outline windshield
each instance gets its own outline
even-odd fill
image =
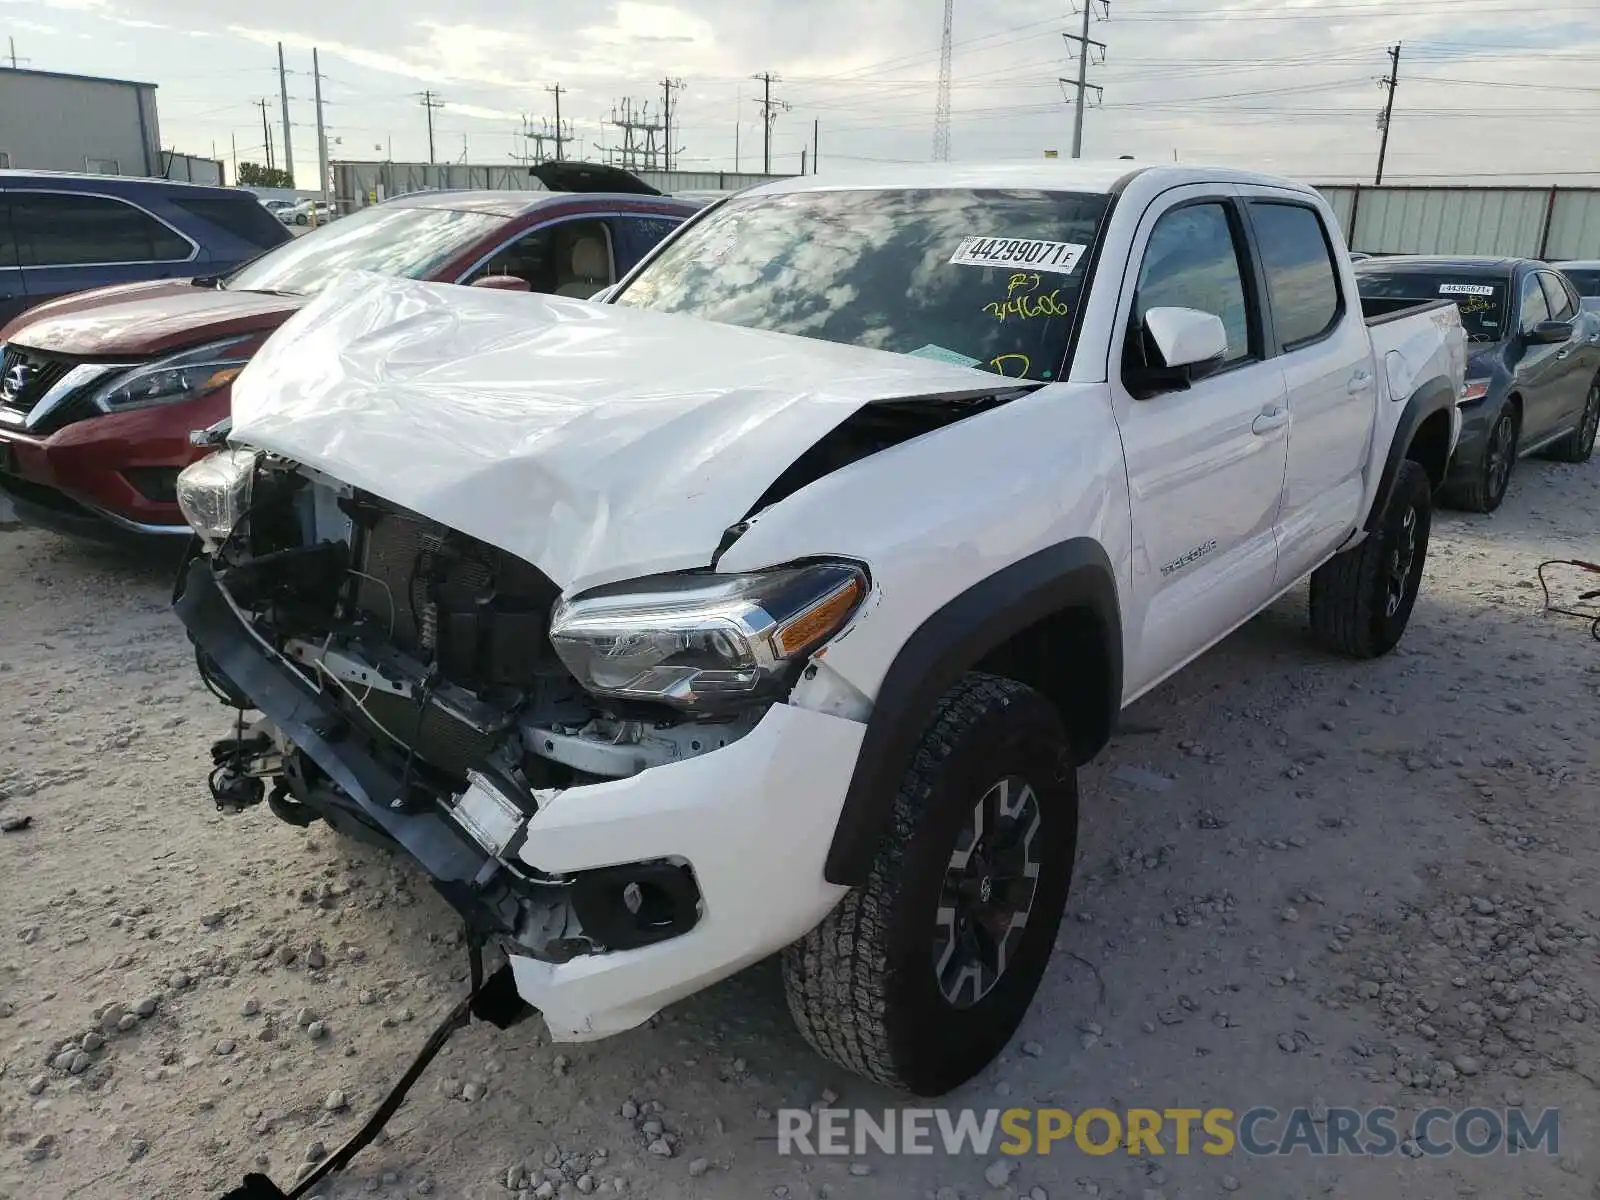
[[[1455,301],[1470,342],[1497,342],[1505,335],[1508,279],[1500,276],[1469,275],[1444,272],[1361,270],[1357,272],[1358,289],[1366,315],[1375,316],[1414,304],[1447,299]]]
[[[1600,269],[1563,269],[1563,273],[1580,295],[1584,299],[1600,298]]]
[[[425,278],[471,243],[507,221],[498,215],[442,209],[370,207],[284,244],[240,268],[223,283],[227,289],[314,294],[339,273],[348,270],[364,270],[391,276]]]
[[[812,192],[734,200],[671,242],[618,298],[617,303],[726,323],[972,365],[1011,377],[1047,381],[1063,370],[1068,340],[1087,274],[1087,253],[1109,204],[1108,196],[1034,191],[949,189]]]

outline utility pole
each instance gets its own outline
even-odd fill
[[[318,145],[319,181],[322,198],[325,204],[329,203],[328,184],[329,167],[327,142],[325,130],[323,101],[320,84],[321,80],[318,49],[313,47],[313,65],[314,93],[316,109],[316,124]]]
[[[771,175],[771,143],[772,131],[778,111],[790,111],[791,105],[784,101],[774,101],[771,97],[771,85],[782,80],[768,71],[751,77],[764,85],[763,99],[758,102],[762,107],[764,135],[763,142],[763,173]]]
[[[1088,36],[1093,7],[1097,0],[1083,0],[1082,27],[1081,34],[1063,34],[1064,39],[1078,44],[1078,72],[1075,80],[1060,79],[1063,85],[1072,85],[1075,90],[1075,104],[1072,155],[1074,159],[1081,158],[1084,115],[1087,93],[1092,89],[1099,96],[1103,94],[1103,88],[1087,83],[1087,71],[1090,64],[1090,47],[1096,47],[1101,52],[1102,60],[1106,48],[1104,43],[1092,39]],[[1100,0],[1104,9],[1109,17],[1109,0]]]
[[[238,183],[238,160],[236,134],[230,130],[230,143],[231,153],[230,158],[234,182],[235,187]]]
[[[26,57],[19,59],[16,53],[15,42],[14,37],[8,37],[8,42],[10,67],[15,70],[18,69],[18,62],[31,62],[32,60]]]
[[[277,45],[284,147],[284,160],[290,187],[295,187],[294,172],[294,163],[291,139],[291,125],[289,113],[283,45],[280,41]]]
[[[557,83],[544,89],[554,95],[555,109],[555,128],[553,139],[555,148],[554,161],[563,161],[563,143],[571,139],[565,136],[561,115],[561,96],[564,89]]]
[[[673,109],[673,90],[682,91],[686,85],[681,78],[668,78],[661,81],[663,89],[663,101],[664,147],[663,152],[664,170],[672,171],[673,147],[672,119]]]
[[[1388,50],[1391,61],[1391,71],[1388,77],[1379,80],[1380,86],[1387,88],[1387,97],[1385,107],[1379,118],[1379,125],[1381,132],[1380,150],[1377,165],[1374,184],[1381,185],[1382,181],[1396,88],[1398,83],[1398,70],[1402,44],[1398,42]]]
[[[266,97],[252,104],[261,110],[265,160],[267,169],[270,170],[274,168],[272,139],[271,138],[267,114],[268,110],[268,102]]]
[[[433,115],[434,109],[441,109],[446,105],[430,89],[421,94],[421,103],[425,108],[427,116],[429,155],[429,164],[435,164],[435,152]]]
[[[819,169],[820,155],[819,151],[820,131],[820,119],[814,119],[812,151],[812,171],[815,175]]]
[[[951,96],[953,49],[953,0],[945,0],[944,7],[940,67],[937,94],[933,161],[948,162],[950,154]]]

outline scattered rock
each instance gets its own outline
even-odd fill
[[[1280,1049],[1286,1053],[1295,1053],[1298,1049],[1298,1044],[1292,1034],[1286,1033],[1280,1033],[1277,1038],[1277,1043]]]
[[[324,1109],[329,1112],[341,1112],[348,1108],[348,1100],[346,1094],[340,1090],[334,1090],[329,1093],[324,1102]]]
[[[314,1020],[306,1027],[306,1032],[312,1040],[319,1040],[325,1037],[327,1033],[326,1025],[322,1021]]]
[[[127,1161],[131,1163],[141,1160],[148,1152],[150,1143],[141,1138],[134,1138],[130,1143]]]
[[[236,1044],[233,1039],[225,1038],[218,1041],[215,1047],[215,1053],[220,1056],[227,1056],[232,1054],[236,1048]]]
[[[123,1013],[119,1018],[116,1025],[117,1029],[122,1032],[127,1032],[135,1028],[139,1022],[139,1018],[133,1013]]]
[[[1038,1041],[1025,1041],[1021,1048],[1023,1054],[1029,1057],[1037,1058],[1042,1056],[1044,1052],[1043,1046]]]
[[[243,1003],[241,1010],[243,1016],[248,1017],[252,1017],[258,1015],[260,1011],[260,1005],[258,1000],[254,998],[248,998]]]
[[[139,1018],[150,1018],[157,1010],[159,1002],[158,997],[150,996],[139,1001],[134,1010]]]
[[[702,1157],[691,1161],[688,1166],[688,1172],[691,1177],[698,1178],[706,1174],[710,1166],[709,1162],[706,1158]],[[854,1166],[851,1173],[855,1173]]]
[[[43,1092],[47,1086],[48,1080],[46,1076],[42,1075],[38,1075],[31,1078],[26,1085],[26,1090],[29,1095],[37,1096]]]
[[[307,955],[307,964],[309,968],[319,970],[326,966],[326,958],[325,953],[319,945],[313,945]]]
[[[1008,1185],[1017,1165],[1015,1162],[1002,1159],[990,1163],[984,1172],[984,1179],[991,1188],[1002,1189]]]
[[[469,1081],[462,1086],[461,1093],[462,1100],[469,1102],[474,1102],[483,1098],[486,1093],[486,1088],[481,1084],[475,1081]]]
[[[662,1137],[658,1137],[650,1142],[648,1146],[649,1152],[660,1157],[669,1158],[673,1156],[673,1149],[670,1143]]]
[[[1228,1192],[1234,1192],[1239,1190],[1241,1186],[1240,1180],[1230,1174],[1222,1177],[1220,1184],[1223,1189]]]
[[[92,1031],[84,1035],[81,1041],[81,1049],[88,1053],[95,1053],[104,1046],[104,1038],[100,1033]]]
[[[188,988],[192,982],[190,977],[187,972],[182,971],[178,971],[171,974],[168,981],[171,988],[176,991],[180,991]]]
[[[22,831],[28,829],[32,823],[32,815],[22,814],[0,819],[0,833],[9,833]]]

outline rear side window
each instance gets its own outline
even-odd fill
[[[289,236],[282,223],[254,198],[242,196],[237,198],[227,197],[172,197],[171,204],[223,230],[233,236],[259,248],[271,248],[287,240]]]
[[[1287,351],[1319,339],[1336,325],[1342,314],[1340,291],[1331,248],[1317,212],[1301,205],[1270,202],[1251,202],[1250,211],[1260,249],[1278,341]]]
[[[191,244],[166,225],[132,205],[114,198],[79,194],[17,191],[10,193],[11,220],[20,264],[25,267],[183,261],[193,253]]]
[[[612,219],[611,224],[615,235],[614,242],[619,277],[630,270],[651,250],[678,227],[681,219],[661,216],[625,216]]]
[[[1600,269],[1593,270],[1583,269],[1571,269],[1564,271],[1566,277],[1576,289],[1580,296],[1588,298],[1593,297],[1600,297]]]

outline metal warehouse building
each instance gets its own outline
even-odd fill
[[[0,168],[149,176],[164,174],[154,84],[13,68],[0,68]]]

